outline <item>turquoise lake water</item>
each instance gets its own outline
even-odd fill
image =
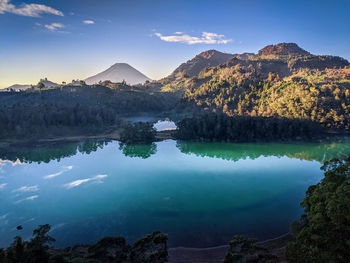
[[[242,234],[260,239],[273,238],[288,232],[290,222],[299,218],[302,212],[299,206],[308,187],[322,180],[323,173],[320,169],[323,161],[335,157],[339,158],[350,153],[350,142],[334,143],[242,144],[220,143],[183,143],[170,140],[146,146],[120,146],[118,142],[93,141],[32,148],[17,148],[0,152],[0,248],[9,245],[17,234],[28,239],[36,225],[47,223],[53,225],[51,235],[57,240],[56,247],[94,243],[104,236],[124,236],[130,243],[155,230],[159,230],[169,235],[169,246],[207,247],[226,244],[236,234]],[[15,230],[18,225],[24,226],[22,231]]]

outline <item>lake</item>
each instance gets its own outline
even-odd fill
[[[298,204],[303,200],[307,187],[322,180],[323,173],[320,169],[323,161],[335,157],[339,158],[350,153],[350,140],[334,143],[276,143],[254,144],[210,143],[184,143],[168,140],[149,145],[137,146],[120,146],[118,142],[90,141],[47,146],[13,148],[0,151],[0,248],[10,244],[16,234],[28,239],[36,225],[48,223],[52,225],[51,235],[57,240],[56,247],[94,243],[104,236],[124,236],[130,243],[155,230],[169,234],[169,246],[206,247],[226,244],[236,234],[242,234],[262,240],[276,237],[288,232],[291,221],[298,219],[302,212]],[[16,230],[17,225],[23,225],[23,231]]]

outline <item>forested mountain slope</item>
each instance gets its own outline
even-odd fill
[[[183,90],[184,94],[181,107],[207,111],[223,112],[231,116],[236,115],[260,116],[264,117],[277,116],[287,118],[296,118],[307,119],[318,122],[327,127],[350,129],[350,69],[348,61],[338,57],[313,55],[295,45],[282,43],[273,47],[263,48],[257,55],[244,60],[234,57],[225,63],[215,67],[205,68],[195,77],[182,79],[171,83],[166,86],[166,90]]]

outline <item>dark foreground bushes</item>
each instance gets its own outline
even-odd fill
[[[168,258],[167,245],[168,236],[159,232],[155,232],[135,242],[132,246],[128,245],[123,237],[105,237],[96,244],[89,246],[76,246],[70,249],[53,249],[49,247],[49,244],[55,241],[48,233],[50,229],[50,225],[43,225],[33,231],[33,238],[28,241],[23,241],[21,237],[16,237],[11,246],[5,250],[0,249],[0,263],[69,263],[73,262],[86,263],[162,263],[166,262]]]
[[[300,139],[310,140],[313,139],[318,138],[322,135],[323,129],[317,124],[307,120],[266,117],[254,117],[238,116],[232,117],[222,114],[208,114],[200,117],[192,118],[187,118],[177,123],[178,129],[175,134],[176,138],[186,140],[219,141],[246,142],[271,141],[282,141]]]
[[[326,170],[324,179],[316,185],[310,186],[306,193],[306,196],[301,205],[304,209],[305,213],[299,222],[293,222],[291,225],[291,233],[296,237],[296,241],[289,243],[286,247],[286,256],[289,262],[316,263],[327,263],[332,262],[337,263],[350,262],[350,157],[343,160],[333,160],[325,163],[322,169]]]

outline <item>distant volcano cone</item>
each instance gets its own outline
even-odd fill
[[[128,64],[126,63],[117,63],[112,66],[106,70],[93,76],[87,78],[85,81],[88,85],[95,84],[101,81],[106,81],[108,80],[112,82],[121,82],[125,80],[127,84],[131,84],[131,85],[143,83],[148,80],[148,82],[152,80]]]

